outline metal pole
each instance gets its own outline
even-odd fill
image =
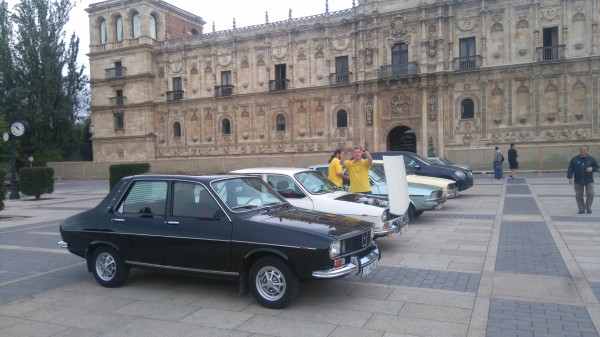
[[[9,195],[9,199],[20,199],[19,189],[16,170],[15,154],[14,137],[11,136],[10,143],[10,148],[11,170],[11,179],[10,183],[11,187],[11,191]]]

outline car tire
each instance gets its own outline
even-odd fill
[[[408,214],[409,222],[411,222],[415,217],[415,212],[416,214],[415,208],[412,203],[410,203],[408,209]]]
[[[125,281],[129,273],[129,269],[122,261],[115,249],[105,246],[96,248],[92,258],[92,271],[97,282],[102,286],[111,288],[121,286]]]
[[[271,256],[261,258],[253,264],[250,270],[249,286],[257,302],[265,307],[273,309],[280,309],[285,307],[297,296],[299,289],[299,281],[297,277],[284,261],[278,258]]]
[[[415,211],[414,214],[415,219],[417,217],[418,217],[423,214],[424,211]]]

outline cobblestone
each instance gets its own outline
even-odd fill
[[[506,197],[504,203],[503,214],[541,214],[541,213],[533,197]]]

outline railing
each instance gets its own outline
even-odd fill
[[[289,80],[287,79],[282,79],[278,80],[270,80],[269,83],[269,90],[272,91],[280,91],[287,90],[289,87]]]
[[[228,96],[232,95],[234,86],[232,85],[222,85],[220,86],[216,86],[214,87],[215,91],[215,97]]]
[[[347,84],[351,82],[352,72],[339,72],[337,73],[331,73],[329,76],[329,83],[332,85],[336,85]]]
[[[109,97],[109,105],[112,106],[123,106],[125,103],[127,98],[125,97],[127,96],[118,96],[116,97]]]
[[[380,67],[380,78],[399,77],[404,76],[415,75],[417,74],[418,64],[415,62],[411,62],[402,64],[394,65],[386,65]]]
[[[475,55],[473,56],[468,56],[456,58],[453,61],[453,65],[455,70],[466,70],[479,68],[481,67],[482,59],[480,55]]]
[[[118,78],[126,76],[126,72],[127,68],[125,67],[121,67],[119,68],[113,68],[105,69],[105,78],[107,79],[111,79]]]
[[[167,101],[178,101],[183,99],[184,90],[175,90],[173,91],[167,91],[166,94],[167,97]]]
[[[555,45],[551,46],[540,47],[536,48],[537,61],[565,60],[565,45]]]

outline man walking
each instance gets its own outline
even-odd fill
[[[511,143],[507,155],[508,153],[508,161],[510,170],[510,174],[508,178],[508,180],[513,181],[515,180],[514,177],[518,169],[518,163],[517,158],[518,156],[517,151],[515,148],[515,144]]]
[[[591,208],[594,195],[594,183],[593,172],[599,170],[598,164],[594,158],[588,155],[589,148],[586,144],[579,147],[579,155],[572,158],[569,164],[567,176],[570,184],[574,184],[575,197],[580,214],[586,213],[591,214],[592,212]],[[583,195],[585,189],[586,198],[585,205]]]
[[[493,164],[494,174],[494,178],[491,180],[500,180],[502,177],[502,163],[504,159],[504,158],[498,146],[496,146],[495,149],[494,160]]]

